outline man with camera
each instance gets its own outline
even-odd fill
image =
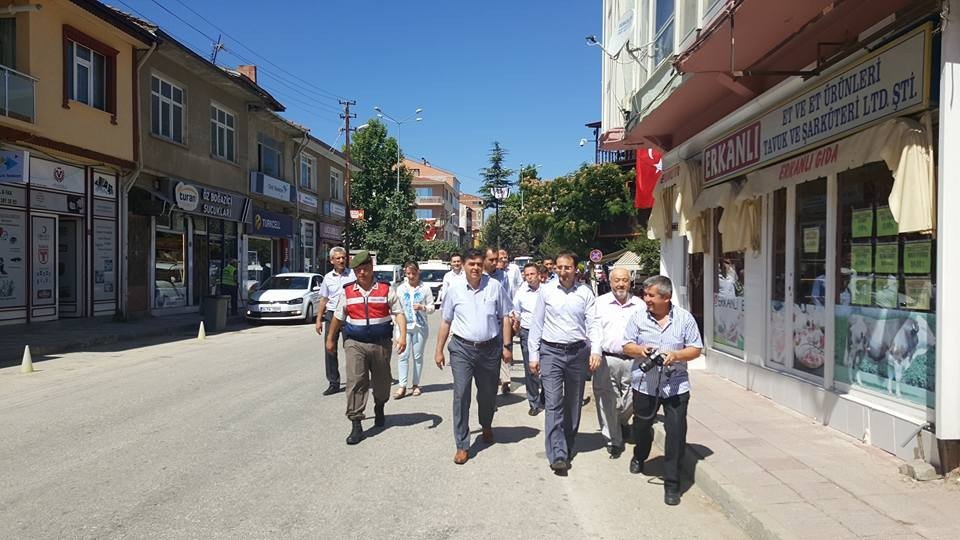
[[[703,346],[701,336],[694,317],[687,311],[672,303],[672,283],[668,277],[654,275],[643,282],[643,299],[648,309],[636,311],[630,318],[625,329],[623,353],[639,360],[633,372],[634,436],[636,444],[629,471],[634,474],[642,473],[654,436],[652,426],[659,408],[663,406],[666,437],[664,456],[664,502],[668,505],[677,505],[680,501],[680,470],[685,450],[687,425],[686,418],[690,387],[686,363],[699,357]]]

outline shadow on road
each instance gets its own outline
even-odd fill
[[[426,393],[448,391],[453,389],[453,383],[444,383],[442,384],[435,384],[425,385],[420,387],[422,393]]]
[[[427,422],[431,422],[425,429],[435,429],[443,420],[439,415],[421,412],[412,413],[386,414],[386,425],[383,427],[374,427],[367,430],[365,435],[374,436],[391,428],[408,427]]]
[[[576,453],[580,453],[591,452],[604,449],[606,446],[606,441],[601,433],[597,432],[590,433],[578,433],[575,442],[575,449]]]
[[[686,493],[694,484],[695,473],[697,464],[702,460],[713,454],[712,450],[700,444],[688,444],[683,461],[681,473],[681,483],[680,488],[681,494]],[[647,482],[652,484],[663,485],[663,480],[664,457],[661,455],[650,459],[645,462],[643,475],[649,477]]]
[[[540,430],[526,426],[511,426],[507,427],[493,427],[494,444],[508,444],[517,443],[537,436],[540,432]],[[471,456],[475,456],[492,445],[487,444],[483,442],[482,437],[477,436],[474,442],[468,451]],[[474,433],[480,433],[480,430]]]

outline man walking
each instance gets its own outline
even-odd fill
[[[512,301],[513,295],[513,289],[505,269],[505,264],[499,254],[499,250],[492,247],[487,247],[484,253],[483,266],[483,271],[492,278],[499,282],[508,298]],[[511,392],[510,362],[500,365],[499,383],[502,394],[507,394]]]
[[[633,371],[634,435],[636,444],[629,471],[634,474],[642,473],[653,439],[652,424],[661,405],[664,411],[666,436],[664,456],[664,502],[668,505],[677,505],[680,501],[680,471],[686,444],[687,408],[690,397],[690,386],[686,363],[699,357],[703,346],[699,330],[693,315],[672,303],[672,282],[666,276],[653,276],[643,282],[645,310],[637,309],[626,325],[623,350],[626,355],[643,360],[655,353],[664,353],[662,367],[654,367],[646,372],[638,368]]]
[[[468,460],[471,383],[476,382],[478,415],[482,430],[483,441],[488,444],[493,443],[492,421],[494,416],[499,359],[506,363],[512,362],[511,321],[509,314],[511,309],[510,300],[500,283],[484,273],[484,253],[472,248],[464,255],[466,280],[451,287],[441,306],[441,323],[438,333],[435,357],[436,365],[442,369],[446,362],[443,347],[452,332],[448,348],[454,384],[453,407],[453,430],[457,449],[454,458],[454,464],[464,464]]]
[[[444,274],[441,288],[439,292],[438,302],[442,302],[443,298],[452,285],[458,281],[465,281],[465,274],[463,270],[463,262],[461,254],[452,254],[450,260],[451,270]]]
[[[630,278],[629,271],[623,268],[615,268],[610,272],[611,291],[598,297],[596,303],[603,334],[602,349],[602,362],[593,375],[592,384],[601,431],[607,442],[607,448],[611,459],[618,459],[625,448],[624,438],[632,411],[632,371],[633,359],[623,353],[624,333],[627,322],[637,310],[644,306],[630,291]]]
[[[513,311],[511,315],[513,319],[513,330],[519,332],[519,336],[525,375],[525,383],[529,408],[528,415],[537,416],[544,409],[544,396],[540,377],[530,371],[528,339],[531,321],[541,285],[539,272],[536,264],[530,263],[524,266],[523,275],[525,282],[516,293],[513,300]]]
[[[318,296],[320,297],[315,325],[316,332],[324,337],[325,342],[330,341],[331,323],[334,311],[343,292],[345,285],[356,281],[356,277],[352,271],[346,267],[346,250],[339,246],[331,249],[329,254],[330,260],[335,268],[324,276]],[[338,351],[335,346],[332,351],[327,349],[325,355],[326,375],[329,385],[322,395],[330,395],[341,391],[339,367]],[[339,333],[334,333],[332,342],[336,343],[339,339]],[[328,322],[324,330],[323,326],[324,321]]]
[[[375,427],[385,426],[384,406],[389,397],[391,378],[390,362],[393,327],[391,315],[395,317],[400,334],[395,347],[398,353],[404,352],[406,345],[406,320],[395,292],[388,284],[374,281],[372,259],[368,251],[363,250],[356,253],[349,266],[356,271],[356,281],[345,286],[336,306],[334,316],[330,322],[331,328],[326,340],[326,348],[328,352],[336,350],[337,345],[335,336],[343,329],[347,380],[347,403],[346,416],[352,423],[352,429],[346,440],[348,445],[355,445],[364,438],[361,422],[363,418],[371,382],[375,403]]]
[[[552,470],[559,475],[565,475],[569,468],[580,419],[582,398],[587,370],[594,371],[601,363],[601,327],[596,314],[595,298],[590,288],[575,281],[577,258],[572,252],[562,252],[556,256],[557,280],[543,284],[533,312],[528,340],[530,370],[540,375],[545,395],[545,436],[546,454]]]

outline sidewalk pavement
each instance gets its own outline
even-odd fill
[[[25,344],[29,345],[33,361],[37,362],[53,355],[123,342],[153,338],[185,339],[197,335],[201,318],[199,313],[182,314],[151,317],[130,321],[120,322],[108,317],[65,319],[54,321],[4,326],[0,326],[0,368],[21,364]],[[229,317],[226,330],[242,327],[247,324],[242,317]]]
[[[713,498],[752,538],[828,538],[835,540],[850,538],[960,538],[960,484],[954,479],[919,482],[898,474],[901,460],[800,415],[716,375],[703,371],[691,371],[692,387],[689,409],[685,472],[692,475],[697,486]],[[657,423],[656,444],[663,448],[662,424]]]

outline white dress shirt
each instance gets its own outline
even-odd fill
[[[337,307],[340,296],[342,295],[344,286],[356,281],[356,274],[349,268],[345,268],[343,273],[337,273],[336,270],[332,270],[326,274],[323,278],[318,296],[322,298],[327,298],[328,302],[326,307],[327,311],[333,311]]]
[[[509,315],[511,308],[511,301],[502,285],[496,280],[487,275],[482,275],[478,287],[474,288],[465,280],[454,284],[448,292],[441,306],[441,315],[443,320],[451,323],[451,333],[465,340],[477,342],[487,341],[501,335],[503,318]]]
[[[529,330],[531,324],[533,312],[539,292],[543,285],[540,285],[537,290],[532,290],[526,282],[519,289],[515,295],[513,301],[513,313],[520,317],[520,324],[521,328]]]
[[[442,302],[443,299],[446,293],[454,283],[466,280],[465,270],[461,269],[459,273],[454,270],[450,270],[444,275],[441,288],[439,292],[439,296],[438,301]]]
[[[597,298],[596,303],[598,315],[601,323],[603,336],[602,347],[604,353],[622,355],[625,338],[625,327],[637,309],[646,309],[646,305],[635,296],[630,293],[626,302],[621,304],[614,295],[612,291]]]
[[[562,344],[567,344],[585,340],[589,341],[592,355],[601,355],[602,331],[596,308],[596,299],[589,287],[576,283],[569,289],[563,287],[558,279],[541,285],[531,320],[530,332],[528,338],[529,362],[539,362],[541,340]]]

